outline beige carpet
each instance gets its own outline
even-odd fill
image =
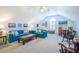
[[[55,34],[48,34],[48,37],[44,39],[40,38],[38,38],[29,42],[24,45],[23,45],[20,43],[16,42],[7,44],[8,46],[2,49],[0,49],[0,52],[7,53],[59,53],[59,50],[60,48],[58,44],[60,41],[61,43],[62,37],[59,36]]]

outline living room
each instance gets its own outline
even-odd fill
[[[75,41],[79,41],[77,40],[78,38],[79,32],[78,28],[79,30],[78,24],[79,26],[78,19],[79,11],[78,13],[79,7],[69,6],[70,7],[66,6],[38,6],[15,6],[17,7],[13,6],[12,7],[10,6],[1,6],[0,9],[0,19],[1,17],[0,24],[0,40],[1,38],[0,43],[0,52],[5,53],[3,52],[7,53],[11,53],[11,52],[15,53],[19,52],[18,53],[22,52],[23,54],[23,52],[30,53],[30,52],[37,53],[43,52],[46,53],[59,53],[63,51],[60,51],[62,45],[66,46],[67,47],[68,45],[68,48],[66,49],[75,48],[73,47],[74,43],[72,42],[72,38],[68,43],[67,41],[68,39],[65,34],[65,38],[63,41],[64,31],[66,31],[67,33],[68,30],[76,32],[76,35],[75,33],[73,40]],[[75,50],[69,51],[69,50],[66,52],[72,52]],[[62,44],[59,44],[60,43]],[[63,44],[64,43],[66,44]]]

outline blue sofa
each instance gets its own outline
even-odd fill
[[[15,42],[15,41],[19,40],[20,37],[13,34],[9,34],[8,39],[9,43]]]
[[[36,31],[34,30],[29,30],[29,33],[32,34],[36,34]]]
[[[28,35],[28,33],[24,33],[24,30],[17,30],[18,34],[18,35],[10,33],[14,31],[9,31],[8,38],[9,40],[7,41],[11,42],[9,43],[14,42],[20,39],[21,36]]]
[[[49,33],[45,30],[40,31],[42,32],[38,32],[36,33],[37,37],[44,38],[48,37],[47,36],[47,33]]]
[[[38,38],[39,37],[42,38],[46,38],[47,36],[48,31],[44,30],[41,30],[41,32],[37,32],[33,30],[30,30],[29,33],[32,34],[36,34]]]

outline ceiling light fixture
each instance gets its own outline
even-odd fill
[[[40,9],[41,12],[44,12],[48,10],[49,9],[45,6],[41,6]]]

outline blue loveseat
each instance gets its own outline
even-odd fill
[[[47,36],[47,31],[45,30],[40,31],[42,32],[38,32],[36,33],[37,37],[44,38],[48,37]]]
[[[19,30],[15,31],[18,33],[16,36],[16,33],[14,34],[10,32],[15,32],[13,31],[9,31],[8,38],[10,43],[13,42],[14,42],[20,39],[21,36],[28,35],[28,33],[24,33],[24,30]]]
[[[32,34],[36,34],[38,38],[39,37],[42,38],[46,38],[47,36],[48,31],[44,30],[41,30],[41,32],[37,32],[33,30],[30,30],[29,33]]]
[[[36,34],[36,31],[34,30],[29,30],[29,33],[32,34]]]

